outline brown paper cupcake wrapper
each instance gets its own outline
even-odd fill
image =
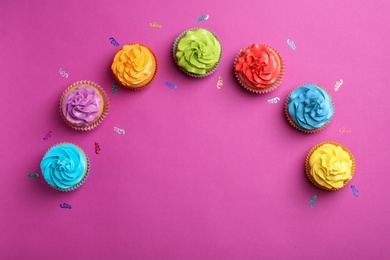
[[[218,37],[211,31],[207,29],[203,28],[192,28],[187,30],[182,33],[175,39],[172,51],[173,57],[174,60],[178,68],[187,75],[196,78],[201,78],[206,77],[214,73],[217,69],[220,63],[222,56],[223,51],[221,42],[220,41]],[[190,31],[196,30],[198,29],[203,29],[208,31],[217,39],[220,44],[221,48],[221,51],[219,59],[215,65],[204,74],[198,74],[189,72],[183,68],[177,65],[178,62],[176,56],[177,46],[182,37],[184,37],[187,32]]]
[[[151,84],[154,80],[156,76],[158,69],[158,61],[157,57],[153,51],[147,46],[142,44],[136,43],[132,43],[130,44],[126,44],[128,45],[137,44],[146,48],[151,52],[155,60],[156,66],[155,72],[154,73],[151,79],[144,85],[139,87],[135,87],[127,86],[121,83],[118,79],[115,74],[112,73],[116,83],[119,85],[128,89],[135,90],[140,90],[145,88]]]
[[[241,55],[242,51],[247,49],[251,47],[251,46],[241,49],[240,50],[237,54],[235,58],[233,67],[236,79],[237,79],[241,86],[242,86],[247,90],[253,93],[259,94],[263,94],[268,93],[276,89],[281,84],[283,79],[284,79],[285,67],[283,59],[279,52],[277,51],[273,48],[267,45],[261,44],[258,45],[263,45],[268,47],[269,48],[278,55],[280,62],[280,72],[275,82],[264,88],[256,88],[253,84],[248,81],[239,73],[235,71],[235,67],[238,60]]]
[[[45,154],[55,147],[62,144],[72,144],[76,146],[85,156],[87,163],[87,169],[83,177],[79,182],[72,186],[68,188],[63,189],[56,186],[54,186],[48,183],[44,177],[45,181],[49,184],[49,186],[56,190],[63,192],[69,192],[77,189],[83,185],[87,179],[89,175],[90,171],[90,163],[89,159],[87,155],[82,148],[75,144],[68,142],[61,142],[63,143],[58,143],[50,147]],[[43,173],[42,171],[42,176],[44,176]]]
[[[78,81],[74,83],[65,90],[62,95],[60,101],[59,108],[61,116],[69,126],[76,130],[87,131],[93,130],[95,128],[101,123],[108,114],[110,106],[108,97],[105,91],[98,84],[91,81],[83,80],[82,81]],[[67,95],[69,90],[74,87],[79,85],[88,85],[93,87],[97,89],[100,93],[103,99],[104,105],[102,113],[99,118],[95,120],[95,121],[88,125],[83,126],[79,126],[75,125],[68,121],[62,111],[62,104],[66,95]]]
[[[327,191],[335,191],[341,189],[347,185],[352,179],[355,171],[355,160],[351,152],[344,146],[338,143],[334,142],[323,142],[316,145],[311,149],[306,158],[305,165],[305,173],[309,181],[315,186],[320,189]],[[310,175],[310,168],[309,163],[311,155],[313,154],[315,150],[325,144],[332,144],[338,146],[340,146],[344,151],[348,153],[352,161],[351,174],[351,179],[347,181],[344,182],[344,186],[340,188],[328,188],[321,185],[316,182],[314,178]]]
[[[334,116],[336,108],[335,110],[335,108],[333,99],[327,90],[317,84],[311,83],[306,83],[304,84],[299,86],[293,89],[289,94],[286,100],[285,105],[284,111],[287,119],[291,126],[300,131],[306,133],[315,133],[320,131],[324,129],[331,121]],[[310,130],[299,127],[299,125],[297,125],[291,116],[288,111],[288,106],[290,102],[290,96],[294,90],[308,84],[314,85],[325,91],[329,96],[332,101],[333,113],[332,117],[329,119],[327,123],[320,127],[315,129]]]

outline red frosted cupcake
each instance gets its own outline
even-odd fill
[[[240,51],[236,57],[234,64],[234,70],[236,77],[241,85],[248,90],[255,93],[266,93],[275,90],[280,84],[284,75],[284,64],[282,59],[278,52],[271,47],[261,44],[252,44],[252,46],[242,49]]]
[[[65,122],[74,129],[85,131],[91,130],[97,127],[107,115],[109,110],[109,101],[106,93],[99,85],[93,82],[84,80],[74,83],[65,90],[61,98],[60,105],[60,113]]]

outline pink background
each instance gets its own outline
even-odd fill
[[[0,0],[0,53],[1,112],[0,255],[2,259],[333,259],[389,259],[390,210],[389,203],[389,122],[390,5],[388,0],[372,1],[264,1],[252,0],[229,3],[214,0],[200,1],[32,1]],[[232,71],[234,57],[240,49],[254,43],[268,44],[280,52],[285,62],[286,70],[284,81],[278,89],[265,95],[253,95],[239,86]],[[40,173],[39,164],[49,146],[63,141],[74,142],[85,150],[91,160],[91,174],[85,185],[72,193],[62,193],[50,188],[42,177],[33,180],[26,175],[30,173]],[[356,173],[349,186],[337,192],[324,192],[312,186],[304,175],[304,160],[311,147],[323,141],[336,141],[348,147],[356,158]],[[98,128],[90,132],[78,132],[67,126],[59,116],[58,103],[63,90],[75,81],[86,79],[96,82],[104,88],[110,99],[110,114]],[[171,55],[172,43],[181,32],[192,27],[203,27],[211,30],[221,39],[223,54],[220,66],[213,75],[200,79],[189,78],[176,68]],[[333,120],[323,131],[315,134],[304,134],[290,127],[283,113],[284,103],[289,91],[304,83],[316,83],[327,89],[334,99],[336,110]],[[114,81],[109,72],[112,58],[119,49],[110,43],[109,37],[114,37],[121,46],[128,43],[141,43],[150,47],[158,56],[159,68],[153,85],[137,93],[120,87],[115,97],[111,91]],[[350,185],[355,185],[359,192],[359,197],[354,197]],[[202,13],[209,15],[209,20],[197,22]],[[286,42],[288,38],[296,43],[295,52]],[[337,92],[333,88],[341,78],[344,82]],[[164,82],[176,83],[177,89],[169,89]],[[116,134],[114,127],[125,129],[125,135]],[[224,84],[219,90],[216,86],[220,75]],[[279,103],[269,104],[267,100],[280,97]],[[68,78],[60,76],[60,67],[69,74]],[[62,203],[69,203],[73,209],[59,208]],[[310,200],[316,194],[316,205],[310,208]],[[100,154],[95,153],[95,141],[101,146]],[[150,27],[151,22],[161,23],[162,28]],[[48,140],[42,140],[50,129],[53,133]],[[342,127],[349,128],[352,132],[340,133]]]

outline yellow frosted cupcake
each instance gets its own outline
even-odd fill
[[[119,84],[125,87],[136,90],[141,89],[149,85],[153,80],[157,72],[158,64],[157,59],[154,53],[147,47],[141,44],[127,44],[129,45],[124,45],[122,49],[117,52],[113,60],[111,67],[112,72],[115,79]]]
[[[334,191],[343,188],[352,178],[354,174],[355,166],[354,158],[349,150],[342,145],[334,142],[324,142],[313,147],[306,158],[306,174],[309,180],[318,188],[329,191]]]

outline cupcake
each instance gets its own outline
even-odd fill
[[[306,174],[309,180],[318,188],[329,191],[334,191],[346,186],[353,176],[355,168],[354,158],[349,150],[342,145],[334,142],[324,142],[313,147],[306,158]]]
[[[108,114],[109,108],[109,101],[106,93],[99,85],[93,82],[84,80],[74,83],[66,89],[62,95],[60,102],[60,113],[65,122],[74,129],[84,131],[91,130],[98,126]]]
[[[142,89],[151,84],[157,72],[158,64],[157,59],[155,55],[147,46],[140,44],[129,44],[123,46],[121,50],[118,51],[114,57],[111,67],[112,73],[117,83],[125,87],[133,90],[137,90]]]
[[[198,78],[207,76],[213,73],[217,68],[222,56],[222,47],[220,42],[214,33],[208,30],[201,28],[194,28],[186,31],[179,35],[174,42],[173,51],[173,57],[175,62],[184,73],[190,76]]]
[[[293,127],[306,133],[313,133],[322,130],[331,120],[334,114],[334,107],[332,99],[328,92],[324,89],[314,84],[305,84],[293,90],[289,95],[286,101],[285,108],[285,112],[288,120]]]
[[[235,75],[240,84],[246,89],[252,92],[260,94],[269,92],[275,90],[280,84],[284,75],[284,64],[282,59],[278,52],[271,47],[261,44],[252,44],[251,46],[240,50],[236,57],[234,64],[234,69]]]
[[[46,152],[40,164],[41,171],[44,178],[49,185],[55,189],[66,192],[74,190],[80,187],[88,177],[90,168],[88,157],[82,149],[75,144],[63,142],[65,143],[60,143],[53,146]]]

